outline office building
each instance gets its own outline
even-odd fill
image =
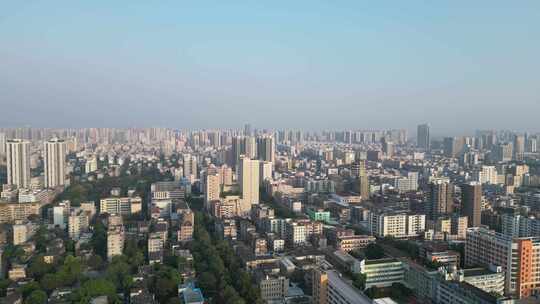
[[[403,283],[405,270],[402,262],[393,258],[381,259],[371,260],[365,259],[360,262],[360,272],[366,276],[365,287],[366,289],[374,286],[379,288],[384,287],[389,287],[396,283]]]
[[[66,179],[66,163],[67,147],[65,141],[57,138],[52,139],[44,143],[44,186],[47,188],[54,188],[60,186],[64,186]]]
[[[19,188],[29,188],[31,175],[30,164],[30,143],[27,141],[19,139],[14,139],[12,140],[7,140],[6,145],[7,178],[7,184],[16,186]]]

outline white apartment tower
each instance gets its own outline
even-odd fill
[[[57,138],[54,138],[44,143],[44,156],[43,154],[44,162],[45,184],[43,185],[47,188],[54,188],[58,186],[63,186],[65,183],[66,165],[65,161],[67,153],[67,146],[65,141]]]
[[[11,140],[7,140],[6,145],[7,171],[7,184],[16,186],[19,188],[28,188],[30,185],[31,174],[30,176],[30,143],[27,141],[19,139],[15,139]]]

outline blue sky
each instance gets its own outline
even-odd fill
[[[259,127],[322,129],[403,127],[413,129],[416,124],[428,121],[438,133],[466,133],[478,128],[500,128],[539,131],[537,116],[540,110],[540,2],[536,1],[84,1],[5,1],[0,1],[0,109],[8,115],[2,115],[1,126],[27,125],[48,127],[95,126],[163,126],[184,128],[241,126],[245,121]]]

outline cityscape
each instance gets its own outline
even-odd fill
[[[2,159],[0,215],[1,231],[1,292],[6,303],[106,303],[538,303],[540,290],[540,167],[538,145],[540,133],[519,133],[508,131],[479,130],[472,136],[432,138],[429,124],[420,124],[412,137],[406,129],[324,131],[266,130],[247,124],[239,129],[181,130],[161,128],[121,129],[103,128],[71,129],[1,128],[0,141]]]
[[[540,1],[513,1],[317,1],[137,1],[1,0],[0,9],[0,304],[540,304]]]

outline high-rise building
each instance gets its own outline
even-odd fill
[[[232,138],[231,157],[231,167],[235,168],[239,165],[240,159],[241,156],[245,154],[246,150],[245,141],[245,137],[241,136],[236,136]]]
[[[272,178],[273,169],[273,165],[271,162],[261,161],[260,160],[259,177],[259,183],[262,185],[265,180],[271,180]]]
[[[513,148],[514,155],[514,159],[519,160],[523,160],[524,152],[525,154],[525,136],[523,135],[515,135],[514,137],[514,141],[513,145],[514,149]]]
[[[221,186],[220,181],[220,177],[218,173],[214,174],[207,174],[205,180],[205,207],[209,210],[211,201],[220,199],[220,192]]]
[[[0,132],[0,157],[3,157],[5,155],[6,151],[6,134]]]
[[[535,137],[529,137],[527,140],[527,144],[526,151],[532,153],[536,153],[537,151],[537,138]]]
[[[124,235],[124,229],[122,225],[115,225],[108,228],[107,235],[107,257],[110,262],[114,256],[120,255],[123,253],[124,243],[125,238]]]
[[[429,219],[434,220],[438,217],[442,215],[447,215],[453,213],[453,207],[454,185],[446,180],[439,179],[431,182],[428,186],[428,200],[425,205],[426,207],[426,213]]]
[[[417,147],[427,151],[431,150],[430,149],[430,128],[428,124],[422,124],[417,126]]]
[[[496,145],[493,152],[493,160],[501,162],[508,162],[512,160],[513,154],[513,144],[511,143],[501,143],[497,145]]]
[[[257,143],[258,157],[261,161],[274,163],[275,161],[275,144],[273,136],[265,135],[257,138]]]
[[[44,164],[45,182],[44,186],[47,188],[53,188],[65,185],[66,163],[67,147],[65,141],[57,138],[54,138],[44,143]]]
[[[191,179],[192,177],[196,179],[197,177],[197,157],[193,155],[189,154],[184,154],[183,157],[183,171],[184,177]]]
[[[443,139],[443,148],[445,156],[449,157],[454,158],[460,153],[462,152],[464,145],[464,138],[462,137],[447,137]]]
[[[365,165],[365,161],[360,161],[354,166],[357,168],[358,172],[358,177],[357,182],[358,180],[359,193],[361,197],[362,200],[366,200],[369,199],[370,194],[369,185],[369,177],[367,174]]]
[[[244,138],[245,144],[245,156],[251,159],[257,159],[257,152],[258,154],[257,147],[257,143],[255,138],[250,136]]]
[[[68,199],[58,203],[52,208],[53,212],[53,222],[54,226],[57,226],[61,228],[61,229],[65,229],[67,224],[71,208],[71,203]]]
[[[89,226],[89,213],[81,209],[77,208],[70,212],[68,219],[68,233],[70,238],[74,239],[78,239],[82,232],[86,231]]]
[[[27,141],[19,139],[15,139],[11,140],[7,140],[6,145],[7,173],[7,184],[16,186],[19,188],[28,188],[30,185],[31,174],[30,173],[30,143]]]
[[[250,124],[248,123],[244,125],[244,135],[247,136],[252,136],[252,128]]]
[[[391,158],[393,156],[394,152],[394,143],[385,137],[383,137],[381,141],[382,149],[382,150],[388,158]]]
[[[95,155],[90,157],[86,160],[85,167],[85,173],[90,173],[96,171],[97,171],[98,167],[97,157]]]
[[[477,227],[481,225],[481,217],[482,195],[482,187],[480,183],[472,182],[467,184],[463,184],[461,187],[462,198],[461,207],[461,214],[468,217],[468,227]]]
[[[251,211],[251,204],[259,204],[259,161],[250,159],[246,157],[241,157],[239,165],[239,175],[238,179],[240,186],[240,190],[242,194],[242,213]]]

